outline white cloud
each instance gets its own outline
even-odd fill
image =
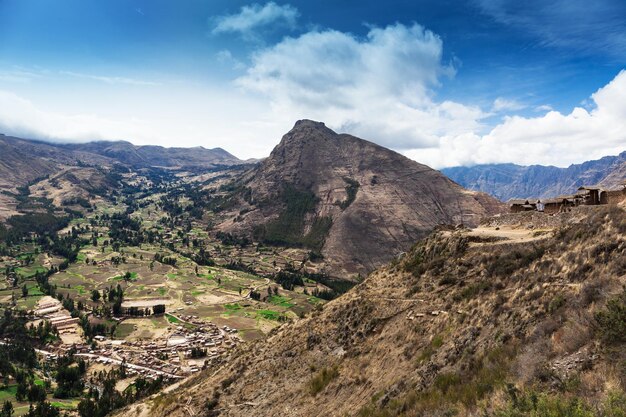
[[[474,0],[481,10],[499,22],[511,26],[535,36],[542,45],[570,48],[591,54],[604,53],[623,60],[626,54],[626,3],[622,1],[608,0],[554,0],[550,1],[540,0]]]
[[[536,106],[534,110],[538,112],[542,112],[551,111],[553,110],[552,106],[545,104],[537,106]]]
[[[514,112],[523,108],[523,104],[510,97],[499,97],[489,109],[438,98],[436,93],[440,84],[455,73],[453,66],[442,61],[443,43],[437,35],[416,24],[410,26],[396,24],[382,28],[371,28],[365,38],[334,30],[314,30],[295,37],[288,37],[273,46],[260,49],[252,56],[244,75],[231,84],[207,86],[200,83],[160,84],[123,77],[111,77],[68,72],[61,78],[57,72],[37,82],[12,82],[28,78],[25,73],[5,72],[12,92],[0,91],[0,131],[24,137],[64,140],[125,139],[140,144],[157,144],[165,146],[220,146],[243,158],[265,156],[297,119],[307,118],[323,121],[333,129],[353,134],[400,151],[412,158],[437,168],[458,165],[505,162],[565,165],[620,152],[626,149],[626,72],[622,72],[611,82],[590,97],[589,104],[561,114],[547,106],[535,107],[538,117],[506,116],[500,124],[489,130],[483,123],[496,112]],[[244,66],[225,49],[216,55],[217,61],[240,69]],[[87,88],[72,88],[80,77],[92,81]],[[53,84],[57,91],[47,93],[38,85]]]
[[[17,67],[15,67],[9,70],[0,70],[0,82],[15,83],[29,83],[34,80],[42,77],[42,73],[32,70],[24,69]]]
[[[61,71],[60,74],[69,76],[77,78],[81,78],[103,82],[109,84],[120,84],[140,86],[153,86],[160,85],[159,83],[155,82],[124,77],[111,76],[107,76],[88,74],[81,73],[69,71]]]
[[[521,103],[516,100],[506,99],[501,97],[497,97],[494,101],[492,108],[492,111],[497,113],[500,112],[504,112],[515,111],[523,109],[527,107],[525,104]]]
[[[216,58],[219,63],[230,66],[233,69],[238,70],[242,70],[246,68],[244,63],[234,57],[232,53],[228,50],[221,50],[216,54]]]
[[[127,124],[103,118],[93,114],[76,114],[72,115],[43,111],[31,102],[13,93],[0,90],[0,108],[4,109],[0,116],[0,131],[10,134],[28,138],[79,142],[84,141],[106,139],[119,139],[128,136],[141,136],[146,126],[141,126],[137,122],[135,128],[129,128]]]
[[[478,129],[485,114],[477,107],[467,106],[450,101],[436,102],[433,98],[433,88],[438,86],[441,77],[454,74],[454,68],[442,63],[442,41],[438,36],[416,24],[409,26],[398,24],[382,28],[372,28],[364,39],[334,30],[312,31],[295,38],[288,37],[274,46],[260,50],[252,58],[252,64],[245,75],[235,82],[247,91],[259,93],[270,99],[274,113],[286,120],[304,118],[323,120],[331,127],[358,135],[398,149],[406,149],[436,145],[440,136],[457,134]]]
[[[0,133],[20,137],[65,143],[98,140],[127,140],[139,145],[149,144],[170,147],[182,147],[203,146],[207,148],[221,147],[242,158],[266,156],[283,133],[292,126],[278,124],[265,114],[266,103],[243,96],[231,88],[218,89],[194,85],[188,86],[175,84],[157,89],[146,87],[139,95],[122,85],[116,86],[101,86],[99,90],[90,89],[80,93],[68,88],[67,100],[61,102],[58,95],[42,96],[33,93],[21,94],[0,90]]]
[[[279,5],[274,2],[269,2],[264,5],[254,4],[242,7],[239,13],[221,16],[215,18],[212,33],[216,34],[223,33],[239,33],[245,36],[251,36],[252,32],[262,27],[266,27],[270,25],[282,25],[293,29],[299,16],[298,10],[289,4]]]
[[[540,117],[528,118],[516,116],[508,117],[487,134],[482,136],[472,132],[456,136],[450,135],[442,137],[437,147],[420,150],[416,149],[407,152],[407,156],[441,167],[487,163],[512,162],[529,165],[536,164],[563,166],[618,153],[626,150],[626,71],[621,71],[612,81],[592,95],[591,99],[595,105],[591,111],[577,106],[567,115],[553,110]]]

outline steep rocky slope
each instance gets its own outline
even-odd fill
[[[20,195],[24,190],[19,188],[38,183],[36,196],[50,196],[58,203],[79,197],[84,197],[95,187],[101,189],[105,187],[112,188],[102,170],[111,166],[114,161],[109,158],[98,155],[80,151],[72,151],[41,142],[0,135],[0,223],[13,216],[24,212],[20,208]],[[45,187],[51,183],[44,178],[58,176],[71,169],[74,173],[70,176],[66,176],[64,191],[60,192],[61,187]],[[83,178],[91,177],[88,182],[77,180]],[[99,168],[90,168],[86,166],[94,166]],[[56,198],[62,194],[63,198]]]
[[[624,336],[626,297],[626,212],[618,207],[581,209],[567,215],[565,226],[553,231],[527,231],[532,239],[510,239],[461,230],[436,232],[413,247],[404,257],[370,275],[363,283],[304,319],[284,325],[267,340],[246,345],[221,362],[212,362],[202,373],[163,393],[118,412],[118,416],[180,417],[189,415],[218,416],[429,416],[459,415],[518,416],[621,416],[626,406],[626,340]]]
[[[408,248],[417,238],[422,237],[439,224],[457,224],[476,225],[483,217],[501,211],[502,207],[497,201],[485,194],[467,191],[440,173],[390,150],[347,134],[336,134],[322,123],[303,120],[296,123],[293,129],[285,135],[267,159],[240,181],[241,201],[233,210],[242,214],[220,225],[221,229],[234,233],[252,233],[256,239],[272,243],[304,245],[322,253],[331,267],[332,273],[342,276],[353,276],[358,273],[365,274]]]
[[[111,159],[85,152],[75,151],[71,152],[54,145],[7,136],[0,135],[0,188],[9,189],[24,185],[31,181],[59,171],[62,166],[83,164],[106,165],[113,163]]]
[[[450,168],[441,170],[449,177],[468,189],[486,192],[504,201],[514,198],[522,198],[537,197],[542,198],[574,193],[580,185],[594,185],[598,184],[607,188],[615,188],[626,180],[626,151],[617,156],[609,156],[593,161],[572,165],[567,168],[561,168],[537,165],[529,166],[521,166],[513,164],[493,164]]]

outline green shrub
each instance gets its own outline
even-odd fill
[[[593,413],[587,404],[579,398],[567,399],[557,395],[552,396],[544,394],[538,394],[533,393],[511,401],[506,408],[497,411],[494,415],[498,417],[594,417]]]
[[[491,287],[491,283],[486,281],[481,281],[470,285],[464,288],[461,292],[459,296],[459,301],[463,299],[471,299],[475,297],[479,294],[490,289]]]
[[[622,391],[613,391],[608,394],[606,399],[603,404],[604,412],[603,417],[626,417],[626,394]]]
[[[492,276],[497,276],[506,277],[518,270],[528,267],[534,262],[542,258],[545,252],[545,247],[541,245],[534,245],[531,247],[526,247],[514,249],[508,252],[496,254],[492,257],[486,268],[488,273]]]
[[[506,405],[498,409],[491,416],[496,417],[626,417],[626,395],[621,391],[614,391],[609,393],[604,401],[599,406],[593,407],[581,398],[568,396],[562,393],[549,394],[532,391],[521,392],[509,385],[509,399]]]
[[[324,368],[309,380],[307,384],[307,388],[310,394],[315,396],[325,388],[332,380],[336,379],[339,375],[339,371],[336,365],[329,368]]]
[[[610,344],[622,343],[626,342],[626,288],[625,286],[621,294],[611,299],[607,302],[606,309],[597,313],[595,317],[597,324],[597,331],[600,337],[606,342]]]
[[[430,344],[424,348],[420,354],[417,359],[417,365],[421,364],[426,361],[430,360],[433,354],[442,346],[444,342],[443,338],[439,334],[432,339]]]
[[[255,228],[253,237],[267,244],[293,246],[304,246],[319,251],[322,247],[332,225],[332,218],[328,216],[318,218],[314,221],[308,234],[304,235],[306,216],[314,211],[318,201],[317,197],[311,191],[298,189],[287,183],[281,192],[279,198],[283,204],[283,208],[277,219]]]
[[[347,177],[343,177],[344,180],[348,185],[345,187],[347,195],[347,199],[339,203],[340,208],[343,210],[347,209],[354,201],[356,198],[357,193],[360,186],[359,182]]]
[[[549,313],[553,313],[555,312],[565,305],[566,301],[566,300],[562,294],[557,294],[549,303],[547,309]]]

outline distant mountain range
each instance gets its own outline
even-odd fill
[[[0,134],[0,185],[19,186],[35,179],[58,172],[65,166],[88,165],[108,166],[117,163],[136,168],[154,167],[183,168],[223,166],[239,165],[245,162],[220,148],[206,149],[202,147],[188,148],[167,148],[159,146],[137,146],[125,141],[101,141],[78,144],[57,144],[13,137]]]
[[[60,145],[66,149],[95,154],[111,158],[119,162],[136,167],[201,167],[205,168],[211,166],[222,165],[226,166],[240,164],[244,162],[221,148],[206,149],[202,147],[186,148],[167,148],[159,146],[137,146],[125,141],[98,141],[80,144],[72,144]]]
[[[583,185],[599,185],[609,189],[617,187],[626,179],[626,151],[616,156],[609,156],[596,160],[573,165],[566,168],[539,165],[523,166],[512,164],[492,164],[478,165],[471,167],[456,167],[440,170],[447,176],[464,187],[469,189],[488,193],[501,200],[506,201],[513,198],[527,198],[531,197],[544,198],[573,193],[579,187]]]
[[[209,169],[243,164],[248,161],[242,161],[222,149],[188,148],[166,148],[158,146],[137,146],[125,141],[107,142],[102,141],[80,144],[56,144],[7,136],[0,134],[0,222],[21,212],[18,200],[18,188],[28,185],[32,186],[30,190],[33,196],[49,198],[57,205],[80,198],[87,198],[99,193],[104,194],[115,191],[117,184],[109,175],[113,166],[118,165],[123,166],[126,171],[152,167],[161,167],[180,170]]]
[[[481,219],[504,210],[504,205],[485,193],[466,190],[437,171],[371,142],[346,134],[337,134],[318,121],[301,120],[285,135],[268,158],[234,174],[236,181],[223,189],[229,202],[216,224],[218,229],[236,236],[246,236],[257,242],[282,246],[308,248],[315,256],[322,257],[333,277],[354,278],[365,275],[409,248],[418,239],[428,234],[438,225],[477,225]],[[195,172],[216,168],[233,167],[245,163],[222,149],[188,148],[165,148],[157,146],[138,146],[122,141],[59,145],[4,136],[0,136],[0,205],[0,220],[20,213],[17,189],[29,184],[30,195],[50,199],[58,207],[73,201],[88,200],[96,194],[107,195],[117,191],[117,183],[110,173],[115,165],[121,165],[126,173],[153,167]]]

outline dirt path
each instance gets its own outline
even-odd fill
[[[550,236],[551,229],[532,230],[526,229],[519,229],[508,227],[478,227],[468,232],[467,235],[471,237],[472,236],[487,240],[491,239],[491,241],[483,242],[474,242],[473,245],[497,244],[510,243],[519,243],[540,240]]]

